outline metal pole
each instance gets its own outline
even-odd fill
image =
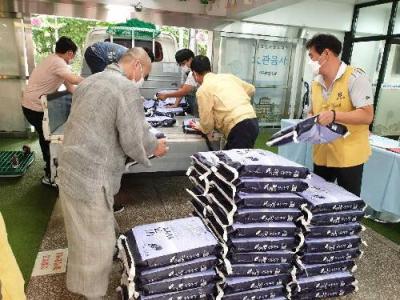
[[[153,31],[152,34],[152,48],[153,54],[155,57],[155,31]]]
[[[394,28],[397,10],[398,2],[398,0],[395,0],[392,5],[392,7],[389,21],[388,26],[387,34],[385,43],[384,50],[382,57],[382,62],[379,73],[377,83],[376,89],[374,97],[374,111],[376,111],[376,108],[378,103],[381,87],[383,83],[386,71],[387,65],[391,44],[392,37]]]

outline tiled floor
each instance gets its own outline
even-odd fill
[[[117,216],[117,221],[122,232],[140,224],[149,223],[176,218],[190,216],[191,208],[184,188],[191,186],[186,177],[135,177],[124,178],[119,199],[126,204],[124,212]],[[400,250],[398,246],[385,238],[368,229],[362,235],[368,245],[364,250],[364,256],[358,262],[358,269],[356,273],[360,289],[358,293],[342,298],[348,300],[392,300],[400,299],[400,287],[399,283],[400,273]],[[68,292],[65,286],[65,274],[33,277],[29,283],[27,293],[28,299],[42,300],[53,299],[84,299]],[[41,246],[41,251],[66,248],[67,244],[61,211],[57,203]],[[118,284],[119,276],[119,265],[115,262],[109,286],[108,299],[117,299],[115,289]]]

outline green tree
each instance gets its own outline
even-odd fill
[[[35,46],[35,63],[38,64],[45,57],[54,52],[57,37],[66,36],[72,39],[78,47],[78,50],[72,66],[72,70],[77,73],[80,73],[82,61],[82,57],[86,36],[91,29],[95,27],[107,27],[112,23],[92,20],[73,18],[49,16],[45,15],[37,15],[32,18],[32,25],[33,39]]]

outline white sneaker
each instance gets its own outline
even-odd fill
[[[56,183],[52,181],[51,180],[49,177],[45,176],[43,176],[41,180],[41,182],[42,184],[56,188],[58,187]]]

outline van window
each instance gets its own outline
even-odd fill
[[[155,52],[154,54],[155,58],[155,62],[159,62],[163,60],[163,50],[161,44],[157,41],[155,41]],[[152,41],[139,40],[135,40],[135,47],[141,47],[149,49],[147,50],[152,50]],[[131,48],[132,47],[132,43],[130,39],[122,39],[114,38],[113,41],[115,43],[123,46],[127,48]],[[104,41],[109,42],[110,42],[110,38],[109,38]]]

